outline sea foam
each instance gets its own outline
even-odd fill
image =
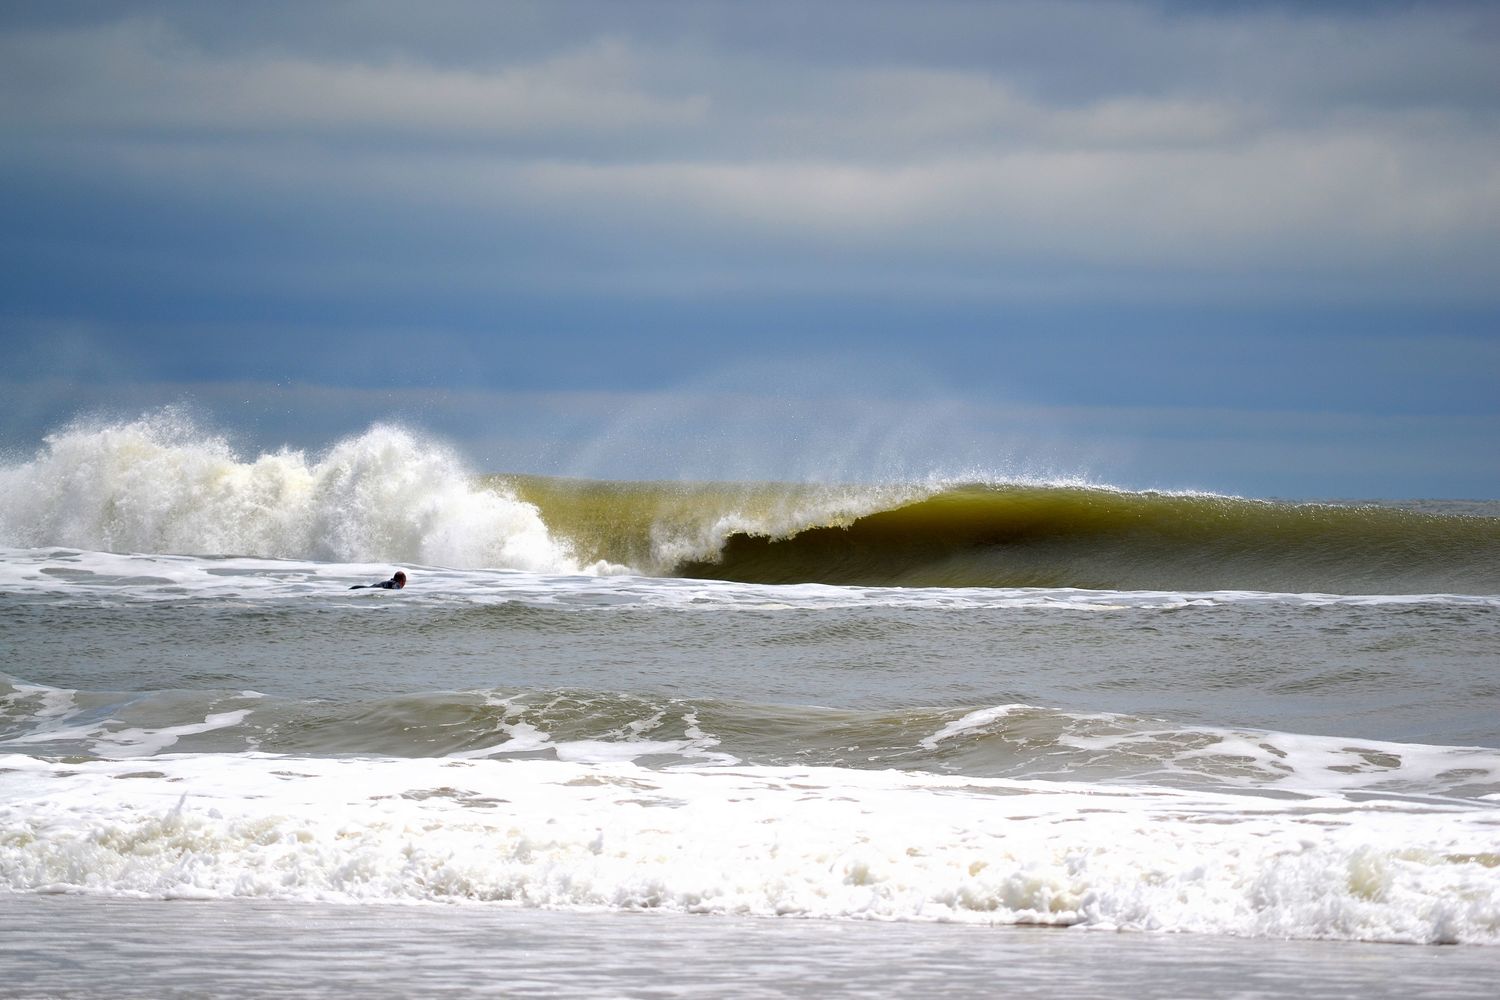
[[[170,409],[125,424],[75,425],[50,436],[31,461],[0,467],[0,546],[67,546],[101,551],[255,556],[353,562],[421,563],[463,568],[490,567],[556,573],[578,573],[582,568],[565,545],[553,538],[535,507],[497,489],[482,489],[452,450],[400,427],[379,424],[315,457],[289,448],[243,460],[224,438],[204,433]]]
[[[1293,803],[1199,792],[824,768],[727,767],[652,771],[628,764],[543,761],[363,760],[211,755],[159,756],[148,762],[56,763],[9,754],[0,773],[0,886],[9,890],[180,898],[251,897],[349,902],[471,902],[568,909],[650,909],[711,914],[1039,925],[1378,941],[1500,943],[1500,873],[1493,850],[1492,808],[1300,799]]]

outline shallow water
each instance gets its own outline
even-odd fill
[[[676,916],[664,914],[574,913],[469,907],[338,906],[265,902],[170,902],[0,895],[0,962],[8,971],[0,996],[171,998],[217,995],[245,997],[370,997],[456,996],[680,998],[905,997],[939,993],[948,997],[1184,998],[1209,996],[1249,1000],[1267,997],[1489,999],[1500,972],[1500,956],[1490,949],[1416,948],[1394,945],[1248,940],[1198,935],[1137,935],[1078,931]]]

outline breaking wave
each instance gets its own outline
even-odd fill
[[[1500,518],[1434,513],[1368,505],[1302,504],[1210,495],[1128,491],[1092,485],[1019,483],[938,483],[873,486],[620,484],[517,478],[508,481],[519,495],[535,501],[548,524],[594,558],[632,564],[655,573],[763,584],[816,583],[863,586],[1081,588],[1107,590],[1322,592],[1347,594],[1500,593]]]
[[[1278,503],[1217,496],[1127,492],[1103,488],[968,485],[866,515],[846,525],[816,525],[783,535],[748,531],[731,534],[717,553],[679,565],[681,574],[763,583],[797,582],[922,587],[1069,587],[1112,590],[1241,590],[1367,594],[1424,593],[1492,593],[1500,591],[1500,519],[1444,516],[1390,508]]]
[[[110,552],[165,553],[524,570],[547,574],[613,571],[765,584],[813,583],[889,587],[953,587],[1363,594],[1500,594],[1500,517],[1342,504],[1301,504],[1199,494],[1136,492],[1085,484],[939,481],[875,485],[620,483],[523,476],[475,476],[449,448],[398,426],[377,425],[314,456],[291,448],[242,459],[225,439],[203,433],[170,410],[127,423],[72,426],[50,436],[32,460],[0,467],[0,545],[23,548],[61,546]]]
[[[290,448],[244,460],[224,438],[205,434],[171,410],[132,421],[101,426],[75,425],[49,436],[32,461],[0,467],[0,544],[18,547],[54,545],[117,552],[179,553],[429,564],[466,568],[494,567],[546,572],[576,572],[581,568],[567,547],[554,538],[535,507],[500,490],[480,487],[452,450],[400,427],[377,425],[315,457]]]

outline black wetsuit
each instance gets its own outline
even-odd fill
[[[394,578],[374,584],[364,585],[354,585],[348,589],[403,589],[405,581]]]

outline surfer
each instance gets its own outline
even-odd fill
[[[390,579],[382,582],[371,584],[352,585],[349,589],[363,589],[368,588],[377,589],[403,589],[406,583],[406,576],[404,572],[397,570]]]

